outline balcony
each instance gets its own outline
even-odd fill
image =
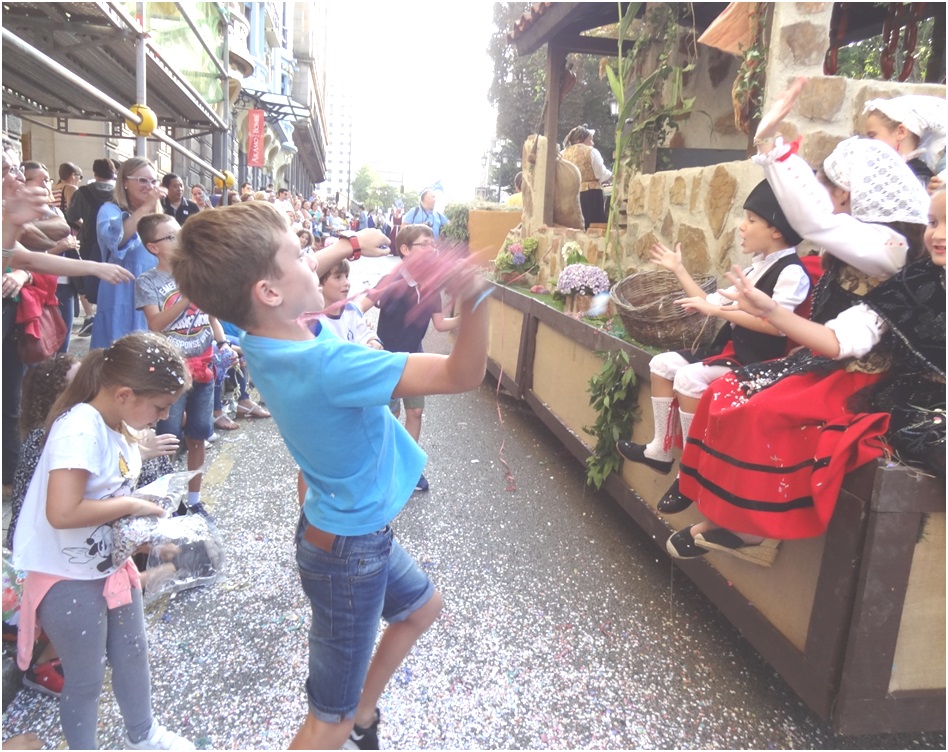
[[[229,37],[229,67],[238,73],[242,79],[254,73],[254,61],[249,49],[248,42],[250,31],[250,26],[249,22],[242,13],[241,4],[237,2],[228,2],[228,9],[230,14]]]

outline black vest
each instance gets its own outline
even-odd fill
[[[786,350],[786,337],[782,335],[773,335],[754,331],[738,326],[732,326],[726,322],[701,360],[709,360],[711,364],[717,365],[734,364],[731,359],[725,358],[718,362],[713,361],[713,356],[722,352],[729,341],[733,340],[735,353],[733,360],[740,364],[750,364],[782,357]],[[755,283],[755,288],[767,294],[772,295],[781,272],[790,265],[804,266],[797,254],[788,254],[775,262]]]

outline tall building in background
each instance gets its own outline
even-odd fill
[[[348,206],[352,178],[358,167],[352,160],[352,146],[353,104],[342,68],[333,64],[340,59],[332,57],[332,43],[329,49],[330,57],[327,61],[327,80],[326,99],[327,137],[325,182],[318,186],[318,192],[332,202],[342,206]]]

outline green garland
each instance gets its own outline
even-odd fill
[[[597,442],[592,453],[587,459],[587,484],[599,489],[610,474],[620,470],[623,460],[616,450],[616,442],[629,437],[635,423],[641,419],[638,403],[638,385],[636,375],[630,364],[628,352],[622,349],[609,352],[596,352],[604,361],[600,372],[589,380],[590,405],[598,412],[595,425],[584,427],[584,431],[596,437]]]
[[[766,44],[769,22],[767,9],[763,3],[756,3],[755,8],[750,15],[750,20],[753,26],[753,40],[749,48],[741,49],[742,63],[736,77],[732,94],[735,110],[735,124],[737,128],[748,135],[755,131],[762,113],[763,97],[766,80],[767,52]]]

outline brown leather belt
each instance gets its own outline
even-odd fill
[[[315,547],[328,552],[332,551],[333,544],[337,536],[334,534],[321,530],[307,523],[304,532],[304,539]]]

